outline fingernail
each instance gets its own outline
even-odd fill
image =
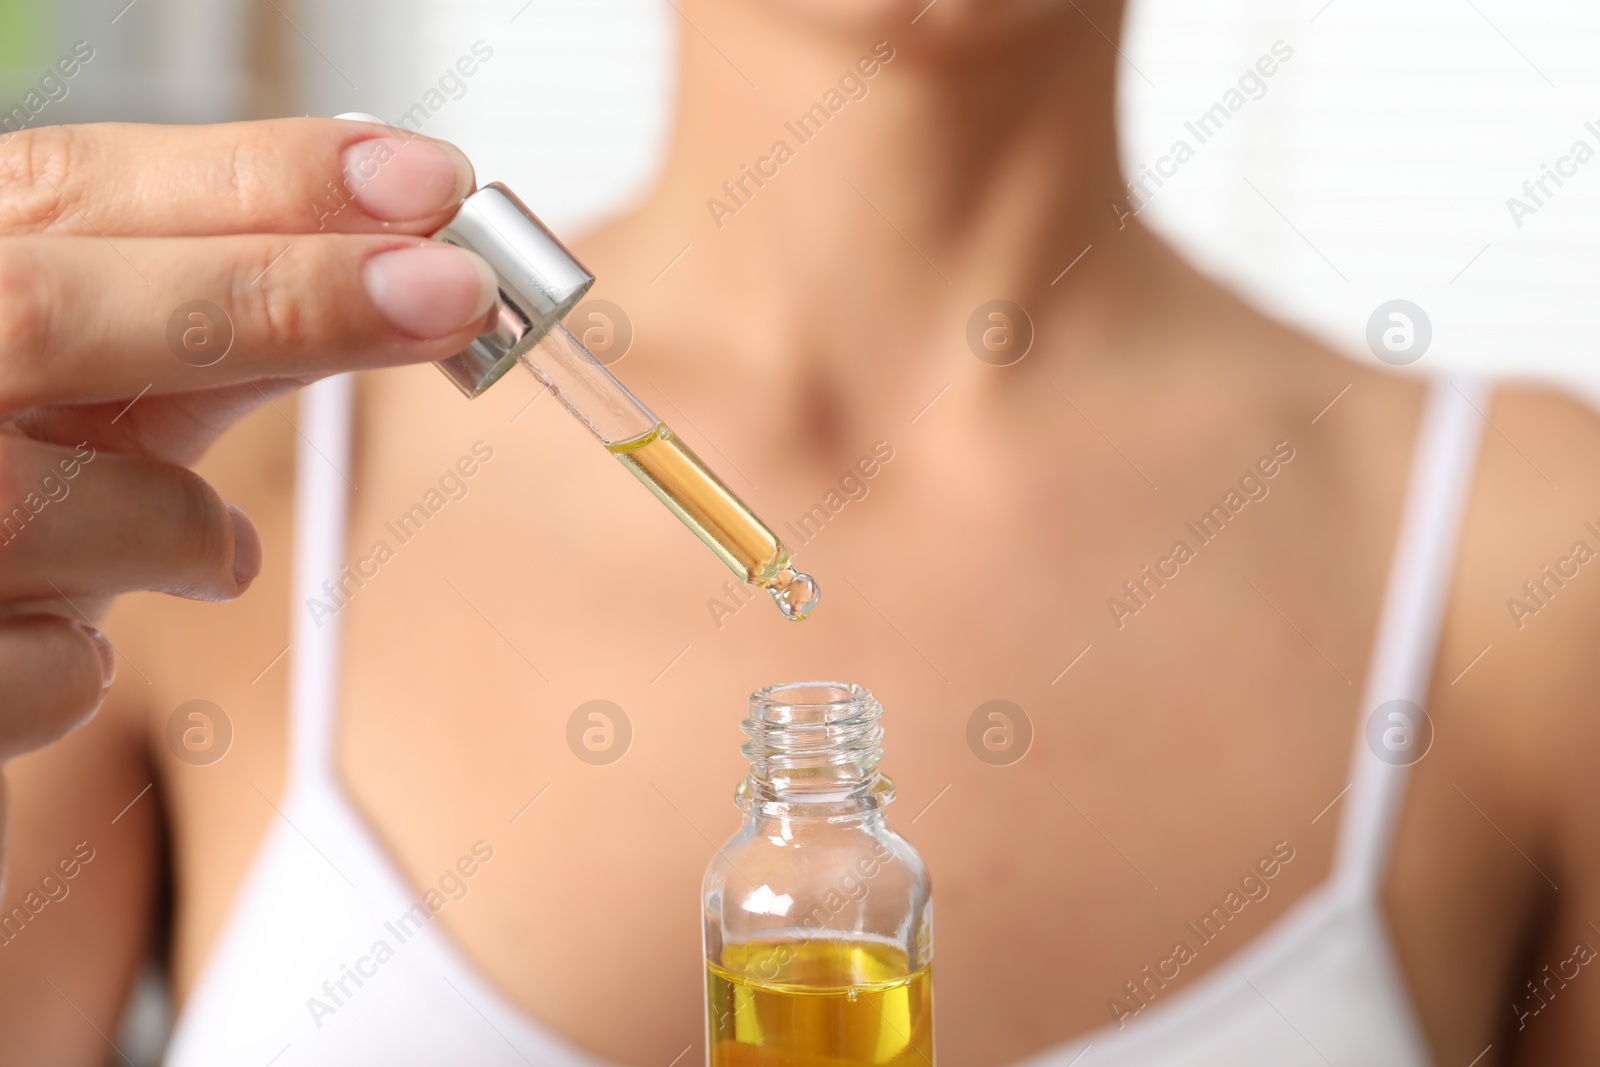
[[[475,178],[472,166],[463,153],[447,143],[419,137],[406,141],[389,136],[360,141],[344,150],[343,161],[346,182],[359,206],[370,216],[383,221],[398,222],[426,219],[453,209],[473,190]]]
[[[430,241],[374,255],[366,262],[362,276],[368,293],[378,311],[402,332],[418,339],[433,339],[449,336],[483,321],[499,290],[494,270],[477,254],[443,243]]]
[[[113,683],[116,675],[116,653],[108,639],[99,629],[82,622],[74,622],[75,626],[93,642],[101,660],[102,670],[103,688],[109,689]]]
[[[232,523],[234,539],[234,575],[241,592],[259,575],[263,560],[263,550],[259,534],[251,521],[239,508],[229,504],[228,509]]]

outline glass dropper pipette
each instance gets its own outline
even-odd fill
[[[560,323],[594,282],[594,278],[504,184],[492,183],[466,199],[456,217],[433,237],[479,253],[496,272],[500,289],[491,330],[437,366],[469,397],[478,396],[518,361],[574,416],[743,581],[769,591],[787,619],[804,619],[815,609],[821,592],[814,578],[795,569],[786,544],[679,438],[643,404]]]

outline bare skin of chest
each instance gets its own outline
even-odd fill
[[[699,1024],[697,884],[711,851],[737,824],[729,793],[742,772],[737,725],[745,693],[773,681],[828,675],[870,684],[889,708],[887,766],[901,793],[891,818],[927,856],[937,882],[942,1040],[954,1055],[1014,1058],[1117,1018],[1112,1002],[1141,1007],[1130,992],[1183,941],[1194,953],[1155,996],[1169,997],[1256,934],[1327,873],[1337,817],[1318,818],[1342,787],[1388,538],[1373,533],[1367,554],[1312,573],[1295,563],[1308,531],[1337,525],[1303,483],[1320,477],[1314,446],[1265,467],[1277,435],[1262,427],[1259,455],[1224,448],[1198,462],[1216,486],[1141,505],[1115,541],[1083,537],[1081,502],[1127,492],[1128,471],[1103,462],[1056,490],[1053,470],[1014,482],[1004,439],[976,456],[942,445],[952,434],[862,439],[844,463],[775,474],[797,488],[769,494],[741,485],[827,587],[818,618],[798,626],[725,581],[726,573],[610,460],[573,435],[554,410],[534,408],[498,427],[477,412],[414,440],[400,420],[377,419],[362,438],[365,457],[346,550],[365,578],[331,599],[347,629],[339,738],[344,781],[418,892],[481,838],[496,852],[445,926],[476,963],[540,1019],[597,1052],[640,1062],[695,1038]],[[622,756],[583,759],[569,740],[572,713],[592,699],[622,708]],[[1027,753],[1015,763],[971,740],[973,715],[993,700],[1009,701]],[[622,973],[654,990],[629,1032],[618,1032],[601,1002]],[[1219,535],[1198,520],[1231,492],[1247,500]],[[1333,602],[1342,614],[1316,616],[1317,648],[1284,619]],[[438,488],[445,501],[423,524],[400,521]],[[1225,900],[1238,911],[1225,932],[1204,920]],[[1221,603],[1237,616],[1226,629],[1208,623]],[[491,547],[478,543],[484,529],[515,532]]]

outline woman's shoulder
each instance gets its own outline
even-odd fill
[[[1580,682],[1600,682],[1600,658],[1584,654],[1600,619],[1600,453],[1600,412],[1575,396],[1550,387],[1506,383],[1475,404],[1481,425],[1481,444],[1459,550],[1451,624],[1492,647],[1482,663],[1487,667],[1494,652],[1504,652],[1504,663],[1539,669],[1518,682],[1518,691],[1528,698],[1543,690],[1555,710],[1580,694]],[[1491,668],[1482,672],[1485,690],[1496,672]]]
[[[1536,385],[1508,384],[1496,388],[1479,409],[1482,436],[1475,477],[1459,543],[1452,595],[1434,681],[1441,707],[1464,751],[1493,772],[1494,788],[1510,819],[1548,828],[1552,812],[1570,811],[1600,779],[1591,769],[1600,752],[1600,717],[1593,714],[1600,691],[1600,656],[1595,655],[1595,639],[1600,630],[1600,422],[1600,413],[1573,395]]]

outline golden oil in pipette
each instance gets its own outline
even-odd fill
[[[930,1067],[934,1062],[931,963],[909,973],[904,951],[877,942],[798,939],[724,945],[722,964],[707,963],[710,1067]]]
[[[649,433],[606,447],[743,581],[767,589],[787,618],[799,620],[811,615],[821,595],[814,578],[794,569],[783,541],[664,424],[658,423]]]

